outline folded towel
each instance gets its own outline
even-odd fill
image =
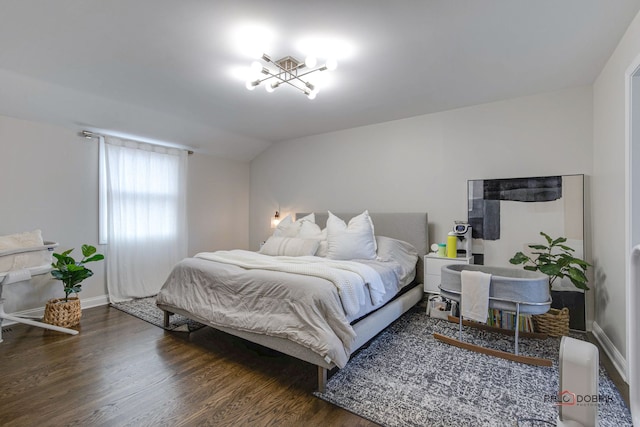
[[[475,271],[463,270],[461,273],[461,293],[462,291],[461,313],[462,317],[470,320],[474,320],[479,322],[486,323],[487,319],[489,302],[489,295],[491,279],[491,274]]]

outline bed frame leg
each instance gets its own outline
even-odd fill
[[[327,369],[320,366],[318,366],[318,392],[322,392],[321,393],[325,392],[326,388],[327,378],[327,374],[328,370]]]
[[[164,327],[169,327],[170,323],[170,316],[174,313],[170,313],[169,311],[164,311]]]

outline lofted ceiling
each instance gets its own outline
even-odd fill
[[[315,0],[311,1],[253,0],[0,0],[0,115],[9,116],[190,147],[194,150],[243,161],[250,160],[274,142],[526,95],[592,84],[640,7],[640,0]],[[338,70],[322,72],[324,80],[316,100],[310,100],[291,87],[282,87],[269,94],[261,87],[249,92],[245,87],[245,75],[258,48],[275,59],[289,55],[302,60],[308,54],[316,54],[321,61],[330,55],[338,60]]]

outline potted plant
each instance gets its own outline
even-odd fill
[[[93,275],[92,271],[84,266],[86,263],[104,260],[104,255],[96,253],[96,247],[89,245],[82,245],[82,251],[83,257],[79,262],[69,255],[74,250],[72,249],[59,253],[52,254],[56,261],[50,265],[54,268],[51,272],[52,276],[57,280],[62,281],[66,297],[47,301],[43,322],[64,327],[70,327],[79,324],[81,315],[80,301],[77,295],[81,290],[81,282]],[[77,294],[75,297],[69,297],[73,293]]]
[[[564,243],[568,240],[563,237],[554,239],[544,232],[539,233],[546,239],[547,245],[541,244],[528,245],[533,251],[534,258],[526,255],[522,252],[517,252],[509,261],[513,265],[524,264],[524,269],[531,271],[539,271],[549,277],[549,289],[550,293],[555,279],[567,277],[576,288],[583,290],[589,290],[586,274],[587,268],[592,265],[573,255],[574,249]],[[554,336],[568,335],[569,327],[569,309],[565,307],[560,310],[551,308],[547,314],[533,316],[538,331]]]

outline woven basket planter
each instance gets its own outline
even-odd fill
[[[67,328],[79,325],[82,312],[79,298],[75,297],[69,297],[67,302],[65,302],[64,298],[58,299],[53,299],[48,301],[45,307],[43,322],[53,325]]]
[[[569,334],[569,309],[565,307],[560,310],[552,308],[550,308],[548,312],[540,315],[532,315],[536,331],[537,332],[546,334],[553,337],[565,336]]]

